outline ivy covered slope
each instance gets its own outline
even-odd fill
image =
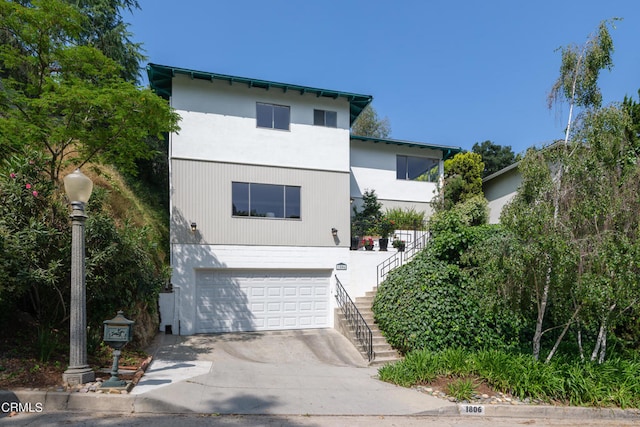
[[[379,287],[373,306],[375,320],[391,345],[404,353],[417,349],[437,350],[453,347],[463,347],[468,349],[495,348],[506,349],[517,345],[520,322],[506,311],[484,309],[488,306],[479,302],[487,296],[475,285],[461,257],[471,245],[497,232],[497,228],[486,225],[474,226],[486,217],[486,203],[483,198],[478,196],[458,205],[455,209],[441,212],[430,221],[432,236],[429,246],[409,263],[390,273],[388,277]]]

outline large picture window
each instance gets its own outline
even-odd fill
[[[256,108],[257,126],[259,127],[276,129],[289,130],[290,118],[290,107],[286,106],[263,103],[257,103]]]
[[[301,187],[293,186],[238,182],[232,182],[232,216],[239,216],[269,218],[300,219],[300,200]]]
[[[404,180],[410,180],[432,182],[437,182],[439,177],[439,160],[433,158],[398,155],[397,158],[397,179]]]

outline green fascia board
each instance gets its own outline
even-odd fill
[[[211,81],[218,80],[226,81],[230,84],[238,83],[253,87],[269,90],[274,88],[286,92],[290,91],[299,92],[301,95],[307,93],[313,94],[319,97],[326,97],[335,99],[340,98],[344,98],[348,100],[350,104],[350,124],[352,125],[362,111],[372,100],[373,96],[310,87],[242,77],[193,70],[150,63],[147,66],[147,72],[151,88],[159,95],[167,99],[171,96],[172,90],[172,79],[175,75],[180,74],[186,75],[193,79],[198,79]]]
[[[446,160],[452,157],[456,154],[462,152],[461,147],[450,146],[429,144],[421,142],[409,141],[392,139],[368,137],[356,135],[351,134],[351,139],[365,142],[378,143],[403,146],[426,149],[439,150],[443,152],[443,160]]]

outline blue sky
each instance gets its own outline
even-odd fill
[[[599,80],[605,104],[622,100],[626,94],[637,100],[640,87],[640,0],[588,0],[574,1],[540,0],[533,2],[510,0],[393,0],[327,0],[323,2],[302,0],[171,0],[139,0],[142,9],[126,17],[135,41],[142,42],[149,62],[198,70],[370,95],[374,97],[373,105],[380,116],[389,118],[392,138],[461,147],[470,150],[474,143],[489,140],[501,145],[511,145],[516,153],[534,145],[539,146],[563,137],[569,105],[548,110],[547,95],[559,73],[560,53],[556,49],[573,43],[582,45],[602,20],[620,16],[612,35],[615,47],[613,71],[604,71]]]

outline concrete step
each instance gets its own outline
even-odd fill
[[[386,349],[376,349],[374,346],[374,353],[376,356],[376,358],[395,358],[399,360],[400,359],[400,355],[395,350],[390,347]]]
[[[392,358],[394,357],[388,358],[384,358],[376,356],[370,363],[369,361],[369,366],[374,367],[381,367],[388,364],[397,362],[398,361],[402,359],[398,358]]]
[[[372,346],[374,354],[374,358],[368,365],[375,367],[383,366],[389,363],[393,363],[402,359],[399,353],[390,346],[374,321],[374,317],[372,309],[372,305],[377,291],[377,287],[372,290],[365,293],[365,296],[355,298],[355,304],[363,319],[367,324],[371,330],[372,334]],[[348,327],[345,333],[351,334],[349,338],[352,342],[357,343],[355,336],[355,332],[352,328]],[[367,358],[366,351],[361,345],[355,344],[356,347],[366,359]],[[346,317],[339,311],[341,322],[346,325]]]

